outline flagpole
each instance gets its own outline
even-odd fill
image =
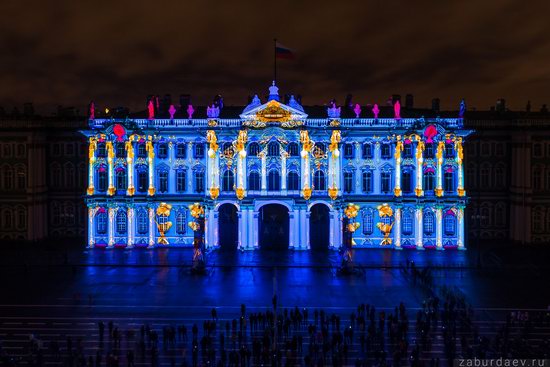
[[[273,81],[276,82],[277,74],[277,69],[276,71],[277,66],[276,57],[276,44],[277,40],[278,39],[274,38],[274,62],[273,77]]]

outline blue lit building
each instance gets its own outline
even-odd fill
[[[348,203],[359,204],[359,227],[352,235],[356,248],[377,248],[384,246],[395,248],[465,248],[464,225],[464,209],[467,202],[463,170],[463,141],[472,132],[463,129],[462,118],[402,117],[399,103],[381,112],[378,106],[348,109],[345,117],[341,107],[305,108],[291,95],[284,104],[280,100],[277,87],[272,84],[268,99],[262,102],[256,95],[247,106],[238,111],[219,103],[200,111],[189,105],[187,111],[170,106],[169,116],[158,118],[164,113],[150,101],[148,116],[125,118],[89,118],[89,129],[83,132],[89,140],[89,181],[86,200],[88,209],[88,247],[192,247],[193,239],[188,206],[199,201],[205,208],[206,227],[205,244],[207,248],[282,248],[305,249],[326,248],[337,249],[342,246],[342,211]],[[158,210],[160,203],[168,204],[169,214],[159,215]],[[384,204],[391,208],[391,215],[381,215],[379,207]],[[384,224],[391,243],[382,245]],[[323,113],[315,117],[310,111]]]

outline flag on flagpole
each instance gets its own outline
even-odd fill
[[[293,51],[287,47],[282,45],[278,42],[275,42],[275,57],[281,59],[294,59],[295,55]]]

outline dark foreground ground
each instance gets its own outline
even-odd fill
[[[241,304],[246,304],[248,313],[272,309],[272,296],[277,293],[279,309],[294,307],[323,310],[340,315],[344,321],[362,303],[376,306],[378,311],[391,312],[401,301],[407,305],[412,324],[418,311],[429,297],[439,296],[441,289],[452,289],[455,294],[465,299],[475,310],[475,321],[481,330],[493,335],[504,323],[508,314],[517,309],[529,310],[532,314],[545,311],[550,303],[549,270],[540,257],[527,256],[521,250],[491,251],[420,251],[365,250],[356,252],[356,273],[348,276],[338,275],[339,255],[335,252],[214,252],[209,255],[209,266],[206,276],[191,275],[190,268],[191,251],[179,249],[123,251],[110,250],[39,251],[35,250],[7,251],[0,259],[0,277],[2,284],[0,295],[0,338],[5,353],[24,364],[28,355],[30,334],[44,343],[44,348],[53,340],[60,340],[64,348],[68,336],[75,342],[81,338],[87,355],[112,347],[99,344],[97,322],[113,320],[120,330],[137,329],[145,323],[158,330],[171,325],[187,325],[189,330],[195,321],[202,327],[202,320],[209,318],[212,307],[216,309],[221,320],[238,318]],[[171,353],[161,353],[159,364],[170,365],[192,359],[181,356],[190,346],[189,342],[180,342]],[[443,353],[443,342],[435,340],[433,350],[422,355],[424,362]],[[405,264],[413,260],[420,272],[427,268],[428,282],[413,275]],[[550,336],[550,328],[543,328],[537,338],[540,342]],[[143,365],[152,364],[147,358],[135,361]],[[414,325],[411,325],[411,342],[415,338]],[[123,362],[126,352],[122,351],[120,357]],[[59,359],[50,363],[67,363]],[[133,344],[125,347],[127,352]]]

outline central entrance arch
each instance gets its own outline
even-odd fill
[[[325,250],[329,248],[329,238],[330,234],[329,230],[330,224],[330,210],[328,206],[321,203],[319,203],[312,206],[310,210],[310,224],[309,228],[310,242],[310,248],[313,250]]]
[[[226,203],[221,205],[218,209],[218,223],[219,243],[220,249],[225,250],[236,250],[238,245],[238,219],[237,208],[234,204]]]
[[[289,245],[289,212],[286,206],[279,204],[266,204],[259,209],[259,244],[261,249],[288,249]]]

